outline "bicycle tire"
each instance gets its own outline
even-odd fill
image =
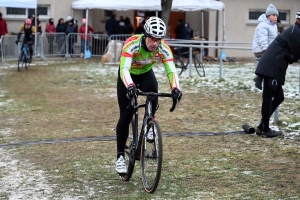
[[[29,49],[26,50],[27,51],[26,63],[25,63],[25,69],[28,70],[30,66],[30,62],[29,61],[30,60],[30,56],[29,55],[30,55]],[[29,56],[29,57],[28,56]]]
[[[127,173],[125,174],[120,174],[121,179],[125,181],[129,181],[132,175],[134,169],[135,163],[135,149],[137,148],[133,148],[133,140],[135,132],[134,133],[135,127],[135,121],[133,118],[129,128],[129,134],[126,143],[124,153],[127,169]],[[136,143],[135,145],[137,145]]]
[[[158,185],[160,179],[162,166],[163,154],[162,134],[158,123],[154,120],[149,120],[147,124],[147,131],[143,138],[141,152],[141,164],[142,180],[144,188],[147,193],[153,193],[156,189]],[[154,131],[153,132],[153,141],[151,141],[147,140],[147,136],[150,130]]]
[[[205,77],[205,72],[203,64],[201,63],[198,57],[194,56],[193,60],[194,62],[194,66],[197,72],[200,77]]]
[[[18,71],[21,72],[23,70],[24,66],[24,64],[26,64],[24,60],[25,60],[25,56],[23,51],[21,51],[21,52],[18,59]]]
[[[179,56],[175,55],[174,56],[174,61],[175,67],[177,71],[177,74],[180,75],[181,75],[184,70],[183,71],[184,64],[182,60]]]

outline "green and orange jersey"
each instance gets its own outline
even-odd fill
[[[120,76],[122,80],[126,87],[131,86],[129,85],[134,85],[130,74],[139,75],[147,72],[151,70],[155,63],[161,60],[165,68],[169,81],[171,89],[176,88],[180,89],[179,86],[179,81],[176,69],[173,60],[173,55],[171,50],[165,41],[161,39],[161,42],[156,51],[151,52],[147,51],[143,48],[141,44],[143,35],[134,35],[127,39],[123,46],[122,53],[120,60]]]

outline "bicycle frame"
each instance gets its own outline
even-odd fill
[[[137,91],[137,96],[135,97],[131,99],[131,104],[127,108],[131,107],[133,112],[133,118],[131,124],[132,129],[131,131],[133,139],[127,139],[128,143],[125,148],[125,156],[128,160],[127,165],[127,173],[119,175],[125,181],[129,181],[133,173],[135,165],[135,160],[140,160],[141,164],[142,180],[144,188],[146,192],[151,193],[155,191],[158,185],[161,173],[162,162],[163,156],[162,138],[161,131],[159,125],[157,121],[153,119],[153,107],[152,103],[155,97],[161,96],[162,97],[172,97],[172,94],[168,93],[141,92],[140,92]],[[143,122],[141,127],[140,134],[138,128],[138,118],[139,114],[138,109],[144,107],[145,109],[145,113],[143,118]],[[146,102],[143,104],[138,104],[137,97],[138,95],[146,96]],[[173,100],[173,104],[170,110],[172,112],[175,108],[179,100]],[[147,171],[148,167],[152,168],[151,164],[157,165],[157,168],[154,167],[154,171],[148,170]],[[149,139],[147,134],[152,137],[152,139]]]
[[[27,55],[27,53],[29,50],[28,46],[25,42],[22,46],[22,48],[21,48],[24,53],[25,57],[26,58],[22,58],[24,59],[26,60],[23,60],[27,62],[29,55]]]
[[[135,122],[134,127],[135,127],[133,131],[134,131],[134,135],[135,137],[133,141],[138,141],[138,145],[133,147],[137,147],[135,149],[135,159],[139,159],[142,142],[142,138],[144,137],[144,133],[148,130],[146,130],[147,126],[146,127],[148,120],[153,119],[152,112],[152,101],[151,96],[147,96],[145,104],[138,104],[137,98],[133,98],[134,100],[134,116]],[[144,115],[142,127],[140,131],[140,134],[138,134],[138,109],[144,107],[145,107],[145,115]],[[142,95],[142,93],[139,94]]]
[[[147,122],[152,119],[153,119],[152,112],[152,101],[151,97],[156,96],[168,97],[172,97],[172,94],[166,93],[143,92],[142,92],[138,92],[137,95],[143,96],[147,96],[146,102],[143,104],[138,104],[138,102],[137,97],[132,98],[130,104],[127,108],[131,106],[133,107],[133,114],[134,124],[132,128],[133,130],[133,139],[129,147],[130,151],[135,153],[134,154],[130,154],[130,163],[133,163],[133,166],[129,164],[129,168],[130,168],[134,169],[134,165],[135,161],[140,159],[140,155],[142,143],[144,135],[144,134],[147,130]],[[142,127],[139,135],[138,120],[139,113],[138,109],[144,107],[145,107],[145,113],[143,121]],[[172,113],[178,103],[179,102],[173,100],[173,104],[170,110]],[[132,172],[131,170],[127,170],[131,172],[131,173],[126,176],[125,180],[129,180],[130,177],[131,179]]]

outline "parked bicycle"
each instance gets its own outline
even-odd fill
[[[182,48],[178,47],[180,48],[175,47],[174,50],[174,60],[175,66],[177,70],[178,75],[181,75],[184,71],[188,69],[189,63],[189,51],[185,52],[182,52]],[[197,72],[200,77],[205,77],[205,72],[204,67],[202,63],[197,56],[194,49],[193,48],[192,55],[193,64]]]
[[[125,181],[129,181],[132,175],[135,165],[135,160],[140,160],[141,162],[142,181],[145,191],[149,193],[153,193],[156,189],[158,185],[160,179],[162,166],[163,154],[162,134],[158,122],[153,118],[152,114],[152,110],[157,108],[152,108],[152,101],[154,101],[154,96],[165,97],[172,97],[172,94],[166,93],[140,92],[137,93],[138,96],[146,96],[146,100],[145,104],[138,104],[138,98],[136,97],[131,99],[131,105],[127,106],[133,106],[133,111],[134,113],[129,132],[129,136],[126,142],[125,151],[125,157],[127,168],[127,174],[120,174],[121,178]],[[138,109],[145,106],[145,112],[140,132],[138,135]],[[173,99],[173,104],[170,110],[172,112],[175,108],[179,101]]]
[[[25,69],[29,69],[30,65],[30,53],[29,46],[33,44],[32,42],[28,42],[26,43],[24,42],[21,48],[21,50],[18,60],[18,71],[21,72],[25,66]]]

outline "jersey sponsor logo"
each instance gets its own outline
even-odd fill
[[[132,48],[131,49],[131,53],[132,53],[137,49],[139,48],[139,45],[137,45]]]
[[[159,47],[160,51],[164,53],[166,56],[167,57],[171,56],[170,55],[168,51],[167,52],[166,48],[164,48],[160,45]]]

